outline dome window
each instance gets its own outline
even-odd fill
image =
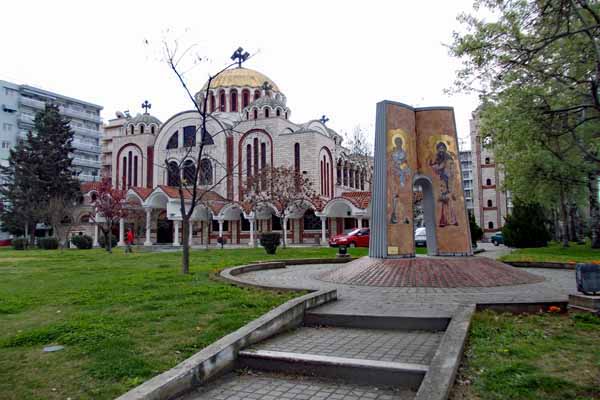
[[[244,108],[248,106],[250,102],[250,94],[249,90],[245,89],[242,92],[242,108]]]
[[[130,127],[130,134],[133,135],[134,133],[134,127],[132,124]]]
[[[140,133],[143,134],[144,134],[144,125],[141,125],[140,128]]]
[[[178,147],[178,132],[176,131],[171,137],[168,142],[166,148],[169,149],[177,149]]]
[[[219,96],[220,100],[219,104],[220,108],[219,110],[222,112],[225,112],[226,110],[226,98],[225,91],[223,90],[221,90]]]
[[[253,116],[255,120],[258,119],[258,111],[259,110],[255,109],[253,111]]]
[[[265,118],[269,118],[270,115],[269,110],[267,107],[265,110]]]
[[[279,117],[281,116],[281,110],[278,108],[276,111],[276,116]]]
[[[233,112],[237,112],[238,110],[238,99],[237,90],[233,89],[232,89],[230,93],[230,111]]]
[[[155,126],[153,126],[155,125],[151,126],[151,134],[155,134]]]

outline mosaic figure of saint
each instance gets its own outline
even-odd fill
[[[435,160],[430,160],[429,164],[440,179],[440,195],[441,209],[439,222],[439,226],[443,227],[451,225],[458,225],[456,214],[453,204],[455,197],[451,191],[450,184],[453,178],[454,158],[444,142],[439,142],[436,146],[436,153]]]
[[[396,137],[394,140],[394,144],[395,146],[391,154],[392,167],[395,173],[398,177],[400,182],[400,186],[403,187],[408,179],[410,178],[411,170],[408,164],[407,155],[406,151],[403,148],[403,141],[401,137]]]

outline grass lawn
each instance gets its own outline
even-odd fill
[[[563,248],[560,243],[552,242],[547,247],[537,248],[532,248],[516,249],[511,253],[501,258],[502,261],[519,261],[542,262],[571,262],[594,261],[600,261],[600,249],[592,249],[588,241],[583,245],[579,245],[575,243],[571,243],[569,248]]]
[[[337,250],[326,248],[278,249],[277,256],[268,256],[263,249],[193,251],[191,258],[191,273],[185,276],[179,273],[180,253],[137,253],[125,255],[120,248],[109,254],[102,250],[28,251],[0,250],[0,399],[112,399],[153,376],[170,368],[212,342],[298,294],[239,288],[209,279],[210,271],[259,260],[291,258],[331,257]],[[52,353],[42,353],[43,347],[50,344],[65,345],[65,350]],[[350,249],[352,255],[365,255],[368,249]]]
[[[572,313],[568,315],[551,314],[518,316],[488,312],[482,312],[475,315],[471,328],[468,345],[458,379],[451,396],[451,400],[498,400],[502,399],[521,400],[543,399],[548,400],[583,400],[600,399],[600,318],[586,313]]]

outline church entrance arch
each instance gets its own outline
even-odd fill
[[[435,203],[434,194],[431,181],[428,177],[416,175],[413,186],[416,195],[420,193],[422,197],[419,202],[420,208],[422,211],[422,225],[426,230],[426,242],[428,255],[437,255],[436,230]],[[417,226],[416,219],[414,225]],[[415,208],[417,208],[417,204],[415,204]]]
[[[173,221],[168,219],[167,218],[165,210],[158,215],[157,224],[157,244],[172,244],[174,239],[173,234]]]

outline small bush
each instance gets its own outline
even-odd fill
[[[111,248],[112,248],[116,247],[118,240],[118,238],[114,235],[112,235],[111,238]],[[99,238],[99,245],[104,248],[106,247],[106,245],[104,235],[101,235]]]
[[[475,220],[475,218],[473,214],[469,214],[469,223],[470,227],[471,239],[472,244],[476,246],[476,242],[481,240],[483,237],[483,231],[477,224]]]
[[[261,245],[266,249],[267,254],[275,254],[277,248],[280,244],[280,234],[275,232],[269,232],[260,234],[260,241]]]
[[[502,230],[504,242],[508,247],[524,248],[543,247],[547,246],[551,236],[547,228],[547,220],[544,214],[543,208],[537,203],[525,203],[518,201],[515,201],[512,213],[506,218],[506,222]]]
[[[88,235],[76,235],[71,238],[71,242],[79,249],[91,249],[93,245],[93,238]]]
[[[47,238],[40,238],[38,241],[38,247],[42,249],[49,250],[58,249],[59,245],[59,241],[57,238],[53,237],[49,237]]]
[[[11,240],[12,245],[15,250],[25,250],[27,247],[28,243],[26,238],[17,238]]]

